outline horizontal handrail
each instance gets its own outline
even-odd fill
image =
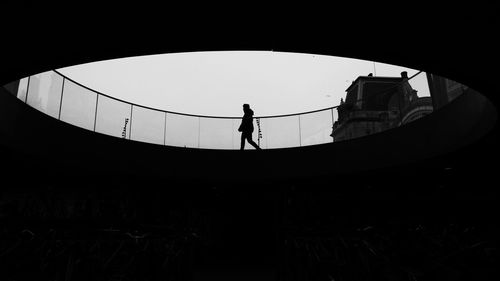
[[[167,113],[187,116],[203,118],[233,119],[241,119],[241,116],[234,117],[218,116],[201,115],[184,113],[177,112],[164,110],[156,108],[146,106],[130,102],[105,94],[82,84],[70,78],[65,75],[54,69],[53,71],[65,79],[70,81],[75,84],[88,90],[111,99],[135,106],[151,110]],[[257,116],[253,117],[262,119],[269,118],[277,118],[295,116],[304,115],[318,112],[323,111],[331,110],[339,107],[342,105],[338,105],[334,106],[321,109],[304,112],[288,114],[279,115]],[[385,92],[391,90],[396,87],[403,83],[412,79],[424,71],[419,71],[410,77],[406,80],[400,82],[384,90],[381,92]],[[357,99],[355,103],[364,100],[362,99]]]
[[[79,86],[95,93],[117,101],[143,108],[161,112],[166,113],[181,115],[194,117],[207,118],[232,119],[241,119],[241,116],[234,117],[201,115],[184,113],[177,112],[159,109],[138,104],[123,100],[103,93],[82,84],[66,76],[58,71],[54,69],[53,71],[65,79],[70,81],[75,84]],[[306,112],[287,114],[282,115],[264,116],[254,116],[254,118],[262,118],[260,119],[269,118],[274,118],[294,116],[308,114],[323,111],[330,110],[339,107],[339,105],[316,110]]]

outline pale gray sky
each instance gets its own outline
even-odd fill
[[[229,116],[238,117],[242,115],[242,103],[249,103],[257,116],[264,116],[297,113],[339,105],[340,98],[345,98],[345,90],[358,76],[373,73],[377,76],[392,76],[399,77],[402,71],[407,71],[410,77],[419,71],[414,69],[362,60],[322,55],[261,51],[222,51],[220,52],[205,52],[177,53],[126,58],[96,62],[58,69],[62,73],[80,83],[108,95],[134,103],[160,109],[184,113],[215,116]],[[409,82],[418,91],[418,96],[430,96],[425,73],[422,73]]]

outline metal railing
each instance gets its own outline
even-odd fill
[[[241,117],[227,117],[196,115],[162,110],[125,101],[102,93],[85,86],[54,70],[20,79],[16,95],[20,100],[52,117],[79,127],[111,136],[160,145],[206,149],[226,149],[231,150],[240,148],[240,134],[237,130],[241,121]],[[306,146],[334,142],[331,134],[338,113],[336,109],[342,105],[338,105],[318,110],[293,114],[270,116],[255,116],[253,139],[264,149],[269,149]]]
[[[131,140],[169,146],[210,149],[240,149],[240,134],[237,130],[242,117],[225,117],[197,115],[167,111],[127,102],[94,90],[83,85],[69,78],[54,70],[31,76],[20,80],[17,96],[27,104],[57,119],[95,132]],[[261,132],[260,146],[264,149],[295,147],[325,143],[334,141],[330,136],[335,116],[334,107],[304,113],[273,116],[261,116],[257,117]],[[259,137],[258,127],[254,121],[255,128],[253,138],[256,143]]]

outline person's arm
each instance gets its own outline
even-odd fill
[[[244,118],[243,116],[242,121],[238,129],[239,132],[242,132],[244,122]]]

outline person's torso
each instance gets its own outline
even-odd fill
[[[242,127],[243,131],[253,131],[253,115],[251,114],[245,114],[242,119]]]

